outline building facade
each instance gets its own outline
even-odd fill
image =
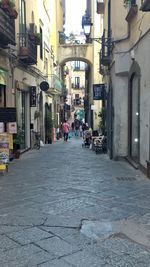
[[[58,48],[59,40],[58,31],[63,29],[65,9],[65,1],[58,0],[54,1],[32,0],[34,1],[24,0],[14,1],[13,14],[14,12],[16,16],[11,17],[7,10],[10,10],[9,6],[3,6],[3,0],[0,9],[0,18],[4,25],[1,24],[0,29],[0,85],[0,93],[1,95],[0,106],[4,108],[13,108],[14,115],[14,119],[17,123],[18,129],[22,131],[22,139],[21,148],[22,150],[30,148],[32,144],[33,131],[40,132],[41,138],[45,143],[47,138],[46,129],[46,118],[47,106],[52,115],[55,124],[53,127],[59,123],[60,101],[61,92],[62,88],[60,68],[58,64]],[[39,86],[43,81],[47,82],[49,86],[46,92]],[[13,119],[8,117],[5,122],[5,131],[7,131],[6,127],[6,123]],[[4,33],[3,29],[7,24],[9,25]],[[0,117],[1,122],[3,122],[2,114]]]
[[[102,39],[101,62],[101,72],[104,76],[104,80],[107,86],[107,113],[108,147],[109,153],[111,158],[126,157],[130,160],[145,168],[150,158],[150,95],[149,91],[150,81],[149,73],[150,57],[149,49],[150,35],[149,21],[150,19],[149,7],[148,1],[134,0],[127,1],[107,0],[103,2],[104,22],[104,30]],[[119,13],[115,11],[119,9]]]

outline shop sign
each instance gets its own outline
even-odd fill
[[[9,122],[15,122],[16,120],[16,108],[0,108],[0,122],[6,123]]]
[[[36,107],[36,86],[31,86],[30,89],[30,107]]]
[[[0,164],[7,164],[9,161],[9,134],[7,133],[1,133],[0,136]]]
[[[17,132],[17,123],[15,122],[11,122],[7,123],[7,132],[11,134],[16,134]]]
[[[94,84],[93,87],[93,100],[105,100],[106,98],[105,84]]]

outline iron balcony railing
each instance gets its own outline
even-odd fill
[[[80,83],[75,83],[77,84],[73,83],[72,84],[72,88],[75,89],[80,89]]]
[[[63,89],[62,83],[60,79],[57,75],[53,74],[51,74],[48,80],[50,91],[55,90],[60,91],[58,92],[62,92],[62,87]]]
[[[107,39],[105,36],[106,36],[106,33],[104,29],[103,35],[101,39],[101,44],[102,44],[101,48],[102,46],[100,53],[100,64],[102,64],[104,66],[108,66],[110,64],[111,60],[112,43],[111,33],[108,33]]]
[[[16,44],[15,39],[15,24],[14,19],[11,19],[5,11],[0,8],[0,46],[7,46],[9,44],[14,45]]]
[[[27,33],[19,33],[19,53],[18,55],[20,60],[24,62],[24,63],[29,65],[33,65],[37,63],[37,46],[35,42],[35,40],[30,39],[30,35]]]

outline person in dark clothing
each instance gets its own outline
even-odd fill
[[[75,132],[75,136],[79,136],[79,135],[80,121],[77,119],[74,120]]]

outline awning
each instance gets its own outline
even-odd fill
[[[0,84],[5,85],[6,85],[7,79],[7,72],[1,69],[0,70]]]

